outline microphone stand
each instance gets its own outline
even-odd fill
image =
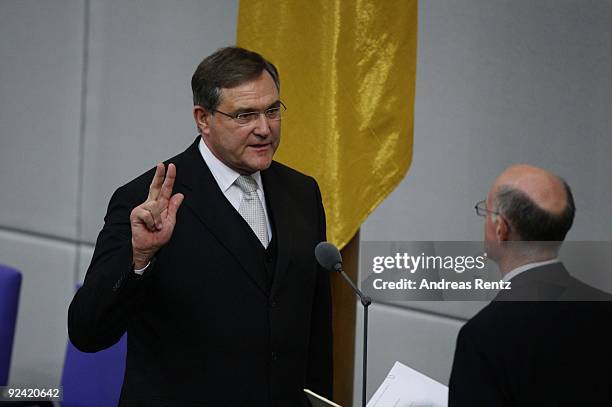
[[[368,315],[368,308],[372,302],[370,297],[364,295],[345,272],[342,268],[342,264],[338,262],[334,267],[348,283],[353,289],[356,294],[359,298],[363,308],[364,313],[363,330],[363,345],[362,368],[362,407],[366,407],[366,391],[367,369],[367,359]]]

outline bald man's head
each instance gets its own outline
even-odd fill
[[[504,216],[510,225],[510,229],[519,240],[530,241],[563,241],[573,222],[575,209],[572,193],[567,183],[555,175],[543,169],[527,165],[515,165],[507,169],[497,178],[492,187],[488,198],[497,212]]]

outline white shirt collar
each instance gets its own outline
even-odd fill
[[[229,167],[215,156],[204,142],[201,135],[198,147],[200,152],[222,192],[225,193],[234,183],[241,174]],[[259,189],[263,192],[263,187],[260,170],[250,175],[258,185]]]
[[[506,282],[511,280],[511,279],[524,272],[531,269],[559,262],[559,258],[554,258],[549,260],[538,262],[528,263],[518,267],[512,270],[504,276],[503,276],[502,280]]]

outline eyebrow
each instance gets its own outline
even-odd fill
[[[236,109],[232,112],[235,114],[254,112],[258,111],[259,110],[252,107],[242,107],[237,109]],[[272,108],[279,107],[281,102],[280,99],[279,99],[267,106],[264,110],[264,111],[269,109]]]

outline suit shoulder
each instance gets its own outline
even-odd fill
[[[300,172],[292,168],[280,163],[276,161],[273,161],[269,169],[272,172],[285,181],[290,185],[307,185],[318,186],[317,182],[313,177]]]
[[[571,283],[564,294],[559,299],[563,301],[581,301],[608,302],[612,301],[612,295],[609,293],[588,284],[572,276],[571,279]]]

